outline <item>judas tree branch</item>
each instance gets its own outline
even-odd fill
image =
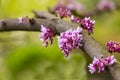
[[[89,11],[88,10],[84,10],[80,9],[82,10],[77,10],[75,9],[71,10],[72,14],[73,14],[80,17],[81,18],[94,16],[98,16],[105,13],[106,12],[107,13],[111,13],[116,10],[120,10],[120,1],[113,1],[115,2],[114,5],[115,6],[107,7],[103,7],[105,8],[103,9],[98,9],[97,5],[99,4],[93,5],[95,6],[93,10]],[[55,9],[57,5],[56,6],[50,7],[48,10],[50,13],[55,14]],[[111,3],[107,3],[106,6],[109,6],[110,4]],[[68,4],[62,4],[66,6]],[[60,4],[59,1],[58,4]],[[114,9],[111,8],[115,7],[114,8]],[[104,6],[104,4],[102,5]],[[100,1],[101,0],[99,0],[99,1]],[[108,0],[108,1],[109,1],[110,0]],[[72,4],[72,3],[71,2],[71,4]]]
[[[52,20],[48,19],[32,18],[27,21],[22,23],[19,23],[18,19],[10,19],[0,20],[0,32],[7,31],[40,31],[40,25],[45,25],[49,27],[54,33],[54,34],[59,35],[60,33],[65,31],[71,28],[73,29],[77,28],[78,24],[72,22],[59,19],[50,19]],[[82,35],[83,33],[83,40],[82,42],[83,46],[81,48],[88,56],[92,58],[95,57],[101,57],[101,55],[107,56],[111,55],[105,48],[96,41],[95,40],[91,35],[90,36],[86,30],[83,30]],[[119,63],[115,63],[113,66],[109,67],[108,68],[107,72],[110,74],[113,79],[108,79],[111,80],[120,80],[120,65]],[[100,79],[95,79],[98,80]],[[107,78],[106,80],[108,80]]]
[[[50,19],[55,19],[56,17],[56,16],[46,12],[42,11],[33,11],[35,10],[31,11],[34,13],[36,18],[37,18]]]

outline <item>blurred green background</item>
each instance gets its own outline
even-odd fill
[[[40,32],[35,32],[16,31],[12,32],[1,32],[0,35],[0,80],[86,80],[86,68],[87,60],[84,54],[79,54],[83,52],[77,51],[73,51],[68,58],[64,57],[63,53],[61,53],[57,45],[57,40],[55,36],[54,40],[54,44],[53,45],[46,48],[42,46],[42,44],[40,40],[39,41],[39,36]],[[34,10],[38,10],[47,11],[48,8],[56,4],[56,0],[0,0],[0,19],[9,18],[15,18],[23,16],[27,16],[32,17],[35,15],[30,11]],[[120,13],[119,9],[109,13],[105,13],[99,16],[92,17],[93,20],[94,18],[96,22],[93,37],[98,41],[102,44],[103,44],[104,46],[106,41],[113,40],[120,41]],[[78,2],[80,2],[84,4],[91,11],[98,0],[78,0]]]

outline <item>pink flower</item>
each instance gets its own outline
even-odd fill
[[[108,51],[113,52],[120,52],[120,43],[115,41],[112,41],[112,40],[108,42],[107,41],[106,45],[108,49]]]
[[[71,21],[73,22],[80,23],[81,21],[81,19],[77,17],[76,18],[73,14],[71,17]]]
[[[116,62],[116,58],[115,60],[114,56],[108,56],[108,57],[104,59],[103,57],[99,58],[94,57],[93,62],[92,63],[88,65],[89,71],[91,74],[95,73],[96,72],[100,73],[105,70],[106,66],[110,66],[114,64]]]
[[[70,16],[71,14],[70,8],[69,10],[66,6],[60,5],[56,7],[55,11],[58,17],[59,15],[61,18]]]
[[[98,8],[98,10],[106,10],[104,9],[114,10],[115,9],[115,5],[112,1],[108,0],[100,0],[97,6]]]
[[[29,20],[28,16],[24,17],[19,17],[18,19],[19,23],[28,22]]]
[[[96,58],[94,57],[93,62],[88,67],[89,68],[89,71],[92,74],[95,73],[97,71],[98,73],[100,73],[105,70],[105,65],[103,61],[102,58]],[[98,70],[98,71],[97,70]]]
[[[82,29],[78,27],[76,30],[71,30],[71,29],[65,32],[62,32],[58,38],[58,44],[60,49],[65,55],[67,57],[72,49],[80,48],[82,46],[81,41],[82,41],[82,37],[81,33]]]
[[[60,4],[64,5],[70,9],[78,12],[79,13],[83,13],[81,12],[85,11],[85,6],[81,3],[75,0],[58,0],[57,5],[61,5]]]
[[[19,17],[18,19],[19,23],[22,23],[23,21],[22,17]]]
[[[85,29],[86,29],[90,32],[88,33],[93,33],[94,25],[95,21],[91,20],[89,16],[88,19],[86,16],[81,22],[81,26]]]
[[[89,67],[89,72],[92,74],[96,72],[96,67],[98,67],[94,64],[89,64],[88,69]]]
[[[113,65],[116,61],[117,60],[113,57],[115,56],[107,56],[109,57],[105,58],[105,64],[108,65]]]
[[[53,38],[52,40],[53,34],[53,32],[48,28],[46,27],[48,26],[42,25],[41,26],[41,32],[43,33],[40,34],[40,38],[43,43],[43,45],[47,47],[48,46],[48,42],[49,40],[51,45],[53,42]]]

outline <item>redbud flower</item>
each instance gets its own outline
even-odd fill
[[[87,67],[89,68],[89,72],[92,74],[96,72],[96,71],[99,73],[105,70],[105,65],[102,59],[103,58],[98,58],[94,57],[92,64],[91,64]],[[97,71],[97,70],[98,70],[99,71]]]
[[[83,13],[84,9],[85,11],[85,6],[81,3],[75,0],[58,0],[57,5],[60,5],[61,4],[66,6],[70,9],[78,12],[79,13]]]
[[[71,17],[71,21],[73,22],[80,23],[81,21],[81,19],[77,17],[76,18],[73,14]]]
[[[53,42],[53,38],[52,40],[53,34],[53,32],[48,28],[46,27],[48,26],[42,25],[41,26],[41,32],[43,33],[40,34],[40,38],[43,43],[43,45],[47,47],[48,46],[48,42],[49,40],[51,45]]]
[[[19,23],[21,23],[29,21],[29,20],[28,16],[24,17],[19,17],[18,19]]]
[[[118,47],[117,45],[116,52],[120,53],[120,43]]]
[[[104,57],[98,58],[94,57],[93,62],[92,63],[88,65],[89,71],[91,74],[95,73],[96,72],[100,73],[105,70],[106,66],[110,66],[114,64],[116,62],[116,58],[115,60],[114,56],[109,56],[106,58],[102,58]]]
[[[115,5],[112,1],[108,0],[100,0],[100,1],[97,6],[98,8],[98,10],[106,10],[104,9],[114,10],[115,9]]]
[[[112,41],[110,41],[106,43],[106,45],[108,49],[108,51],[113,52],[120,52],[120,43],[118,42]]]
[[[56,7],[55,11],[57,15],[57,16],[61,17],[61,18],[70,16],[71,14],[70,8],[69,10],[66,6],[60,5]]]
[[[115,56],[107,56],[109,57],[105,58],[105,64],[108,65],[113,65],[116,61],[117,60],[113,57]]]
[[[86,29],[90,32],[88,33],[93,33],[94,25],[95,21],[91,20],[89,16],[88,19],[86,16],[81,22],[81,26],[85,29]]]
[[[92,74],[96,72],[96,69],[97,65],[95,64],[89,64],[88,69],[89,67],[89,72]]]
[[[81,33],[82,29],[78,27],[77,29],[73,30],[71,30],[71,29],[65,32],[62,32],[58,38],[58,44],[60,49],[64,54],[66,57],[69,55],[70,51],[72,51],[72,49],[80,48],[82,46],[81,41],[82,41],[82,37]]]
[[[23,21],[22,17],[19,17],[18,19],[19,23],[22,23]]]

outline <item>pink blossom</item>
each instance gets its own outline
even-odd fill
[[[58,38],[58,44],[60,49],[65,55],[67,57],[72,49],[80,48],[82,46],[81,41],[82,41],[82,37],[81,33],[82,29],[78,27],[77,29],[73,30],[71,30],[71,29],[65,32],[62,32]]]
[[[28,22],[29,20],[28,16],[24,17],[19,17],[18,19],[19,23]]]
[[[107,41],[106,45],[108,49],[108,51],[113,52],[120,52],[120,43],[115,41],[112,41],[112,40],[108,42]]]
[[[89,16],[88,19],[86,16],[81,22],[81,26],[85,29],[86,29],[90,32],[88,33],[93,33],[94,25],[95,21],[91,20]]]
[[[104,9],[114,10],[115,9],[115,5],[114,2],[113,2],[110,0],[100,0],[97,6],[99,10],[106,10]]]
[[[18,19],[19,23],[22,23],[23,21],[22,17],[19,17]]]
[[[56,7],[55,11],[58,16],[62,18],[65,17],[67,17],[71,15],[71,10],[67,8],[67,7],[63,5],[60,5]]]
[[[81,21],[81,19],[77,17],[76,18],[73,14],[71,17],[71,21],[73,22],[80,23]]]
[[[98,67],[94,64],[89,64],[88,69],[89,67],[89,72],[92,74],[96,72],[96,67]]]
[[[85,11],[85,6],[81,3],[75,0],[58,0],[57,5],[61,5],[59,4],[64,5],[70,9],[78,12],[79,13],[83,13],[81,12]]]
[[[105,70],[105,65],[103,61],[102,58],[96,58],[95,56],[92,63],[88,67],[89,68],[89,71],[91,74],[95,73],[97,71],[98,73],[100,73]],[[98,70],[98,71],[97,70]]]
[[[110,66],[114,64],[116,62],[116,58],[115,60],[114,56],[109,56],[106,58],[102,58],[104,57],[98,58],[94,57],[93,62],[92,63],[88,65],[89,71],[91,74],[95,73],[96,72],[100,73],[104,71],[106,67],[106,66]]]
[[[49,40],[51,45],[53,42],[53,38],[52,40],[53,34],[53,32],[48,28],[46,27],[48,26],[42,25],[41,26],[41,31],[40,38],[43,43],[43,45],[47,47],[48,46],[48,42]]]
[[[117,60],[113,57],[115,56],[107,56],[109,57],[105,58],[105,64],[108,65],[113,65],[116,61]]]

